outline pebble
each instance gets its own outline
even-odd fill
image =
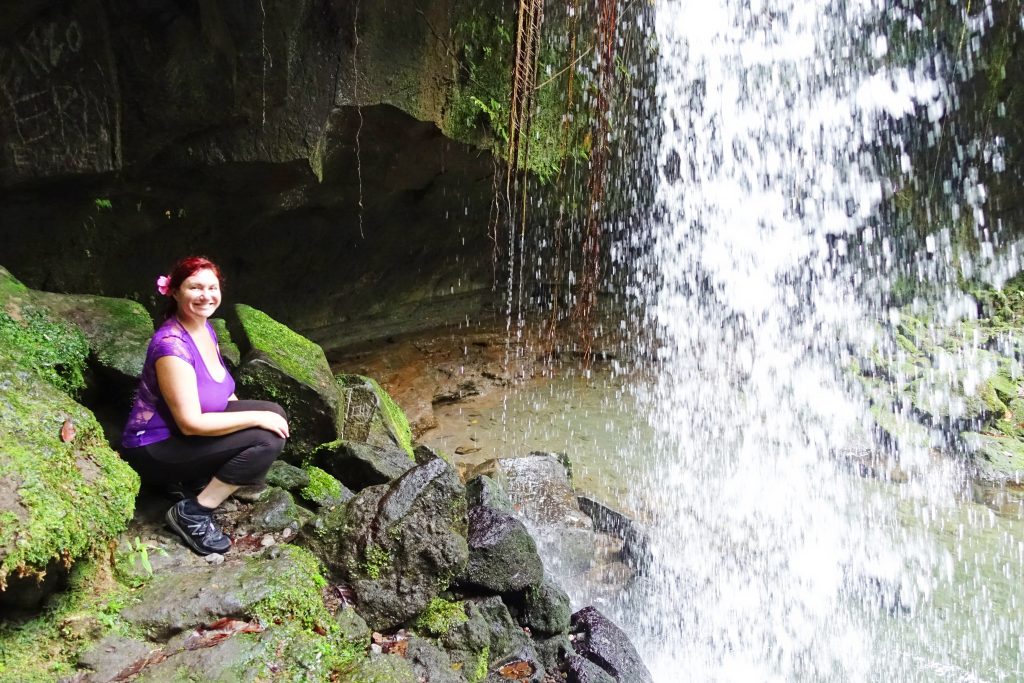
[[[276,542],[273,536],[268,534],[263,536],[260,542],[262,547],[268,547],[274,545]]]
[[[286,527],[282,532],[282,537],[285,539],[289,538],[292,535],[293,531],[290,527]]]
[[[204,558],[206,562],[212,565],[219,565],[224,563],[225,559],[224,555],[217,553],[212,553],[205,556]]]
[[[371,644],[370,648],[371,652],[375,653],[376,654],[380,654],[384,651],[381,645],[374,643],[375,644]]]

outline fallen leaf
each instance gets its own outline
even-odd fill
[[[528,680],[532,675],[534,671],[533,667],[528,661],[517,661],[498,668],[498,672],[500,676],[508,680]]]
[[[71,419],[67,418],[63,423],[61,428],[60,435],[61,440],[66,443],[70,442],[76,437],[76,430]]]

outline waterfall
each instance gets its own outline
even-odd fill
[[[986,547],[981,538],[1007,534],[1001,523],[978,509],[959,507],[965,477],[958,462],[933,456],[926,444],[900,449],[901,467],[914,473],[904,485],[861,479],[842,466],[850,453],[878,450],[866,399],[843,377],[852,355],[876,342],[886,313],[864,282],[885,280],[895,246],[879,208],[892,189],[879,165],[877,147],[906,166],[908,157],[897,135],[880,142],[878,132],[913,114],[940,120],[951,97],[927,55],[901,66],[888,58],[887,26],[918,21],[911,11],[865,0],[837,3],[785,0],[659,1],[656,6],[662,127],[657,205],[637,272],[646,318],[642,324],[654,333],[634,393],[655,434],[651,455],[633,460],[639,470],[629,506],[640,511],[651,529],[653,564],[625,593],[606,606],[633,636],[658,681],[936,681],[1010,680],[1021,675],[1022,620],[1013,607],[1024,545],[1010,535]]]

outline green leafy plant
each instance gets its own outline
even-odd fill
[[[150,552],[155,552],[163,556],[167,556],[166,550],[161,546],[149,543],[145,543],[141,541],[140,537],[136,536],[134,540],[130,545],[130,549],[128,555],[131,566],[140,565],[150,578],[153,574],[153,570],[149,555]]]
[[[112,210],[112,201],[107,198],[95,198],[94,203],[95,207],[99,210]]]

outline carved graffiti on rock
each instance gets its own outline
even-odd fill
[[[0,179],[15,180],[58,173],[92,172],[112,170],[114,166],[114,140],[116,119],[111,80],[97,58],[87,48],[86,33],[78,20],[72,18],[33,26],[26,34],[6,45],[0,45],[0,131],[5,148],[0,156]]]

